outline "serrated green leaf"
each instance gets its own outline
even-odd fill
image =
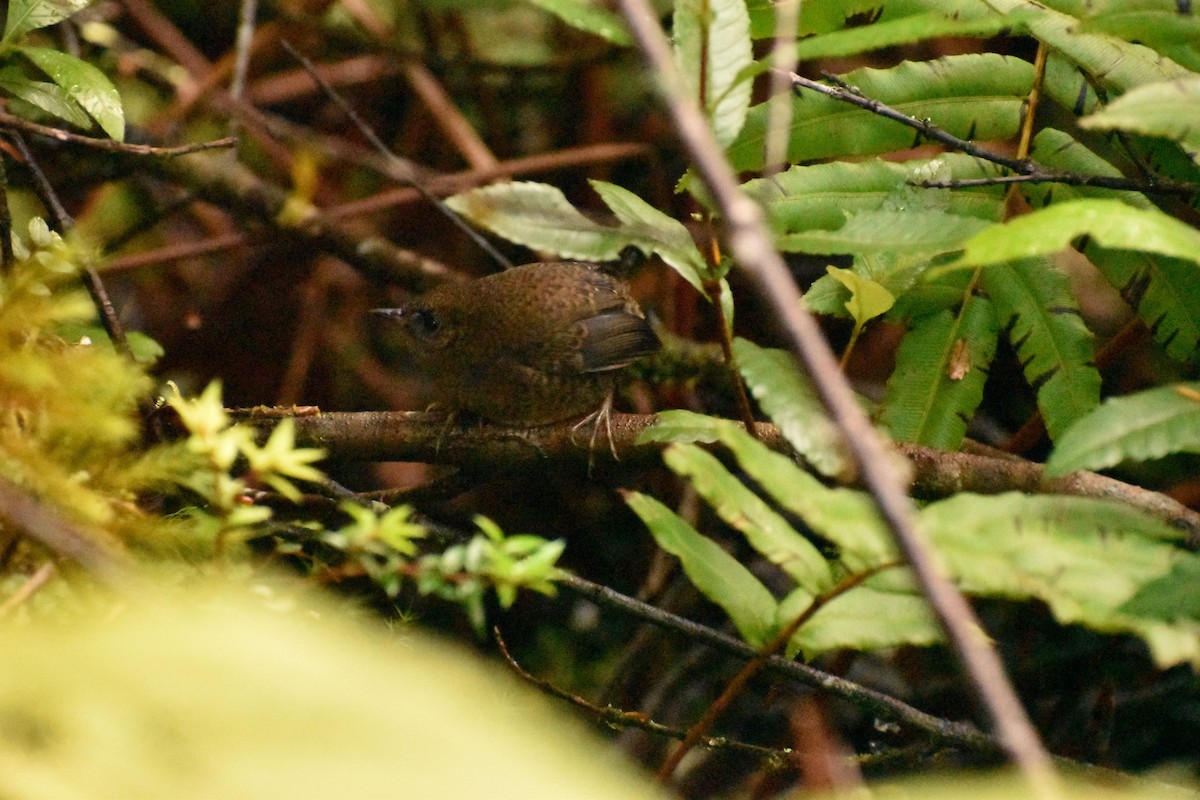
[[[632,39],[622,17],[590,0],[526,0],[532,4],[553,14],[570,26],[582,31],[596,35],[616,45],[627,46],[632,45]]]
[[[730,426],[739,427],[731,420],[719,418],[680,409],[669,409],[656,414],[654,424],[642,430],[635,439],[637,444],[681,442],[688,443],[713,443],[719,440],[723,429]]]
[[[1194,161],[1200,160],[1200,75],[1139,86],[1122,95],[1096,112],[1078,121],[1083,128],[1105,130],[1122,130],[1170,139],[1180,144]]]
[[[550,251],[567,258],[595,261],[615,260],[626,243],[617,230],[597,223],[581,214],[557,187],[535,182],[514,181],[477,188],[448,198],[444,201],[449,208],[479,226],[492,231],[509,240],[539,250]]]
[[[664,452],[664,463],[677,474],[688,479],[693,487],[708,504],[728,525],[742,533],[753,548],[784,571],[798,586],[816,594],[833,587],[833,578],[828,563],[814,545],[794,530],[788,522],[728,471],[716,457],[695,445],[674,444]]]
[[[1046,466],[1047,474],[1060,475],[1077,470],[1100,470],[1128,460],[1151,460],[1175,453],[1200,453],[1200,383],[1186,383],[1173,386],[1164,386],[1108,400],[1068,428],[1056,445]]]
[[[638,444],[650,442],[719,442],[731,452],[746,475],[781,507],[802,520],[817,533],[838,548],[840,561],[853,573],[896,560],[897,556],[891,537],[869,496],[859,491],[828,487],[803,470],[789,457],[771,450],[761,442],[749,436],[739,423],[682,410],[669,410],[658,414],[656,424],[644,430],[638,437]]]
[[[1128,41],[1136,41],[1153,49],[1192,70],[1200,70],[1200,19],[1193,14],[1182,14],[1178,4],[1170,0],[1097,0],[1089,4],[1088,13],[1079,28],[1080,32],[1107,34]]]
[[[1027,259],[984,270],[979,281],[995,305],[996,315],[1018,355],[1027,381],[1036,390],[1038,403],[1051,439],[1056,441],[1068,426],[1098,405],[1101,385],[1100,375],[1092,362],[1094,355],[1092,336],[1084,324],[1066,277],[1044,259]]]
[[[1030,5],[1022,0],[986,0],[987,4],[998,13],[1005,15],[1025,11],[1024,21],[1033,36],[1067,58],[1106,88],[1126,91],[1138,85],[1188,76],[1188,71],[1172,61],[1163,58],[1149,48],[1110,36],[1079,33],[1079,21],[1074,17],[1046,7],[1042,4]],[[1065,102],[1066,107],[1071,108],[1072,102]]]
[[[30,80],[19,70],[12,66],[0,70],[0,87],[14,96],[75,126],[86,129],[91,126],[91,121],[86,112],[58,85],[47,82]]]
[[[945,269],[959,269],[1051,254],[1064,249],[1077,237],[1088,235],[1100,246],[1156,253],[1200,263],[1200,231],[1159,211],[1149,208],[1136,208],[1118,200],[1091,199],[1057,203],[984,230],[967,241],[963,256]]]
[[[985,298],[972,295],[959,313],[943,311],[915,319],[897,352],[896,367],[888,381],[882,419],[893,439],[954,451],[961,445],[968,425],[982,398],[984,385],[997,344],[998,328],[992,304]]]
[[[784,351],[764,349],[745,339],[737,338],[733,344],[734,357],[748,388],[763,410],[775,423],[793,448],[821,473],[830,476],[841,474],[849,467],[841,435],[826,415],[815,392],[790,355]]]
[[[677,557],[689,579],[703,594],[727,613],[742,637],[753,646],[760,646],[770,639],[775,629],[777,604],[770,592],[740,563],[711,540],[701,535],[684,520],[654,498],[633,491],[626,496],[626,502],[648,528],[661,548]]]
[[[763,205],[776,232],[787,233],[817,229],[835,229],[845,224],[847,214],[856,215],[868,211],[879,210],[900,191],[907,189],[920,196],[931,195],[939,197],[944,212],[994,221],[999,219],[1003,200],[1003,187],[970,187],[956,190],[928,189],[907,186],[924,170],[946,171],[946,178],[957,179],[996,177],[1000,171],[982,161],[958,154],[946,154],[934,159],[909,161],[901,164],[876,160],[857,163],[836,162],[806,166],[795,166],[769,178],[752,179],[743,185],[743,191]],[[933,208],[935,204],[927,201],[919,208]]]
[[[123,110],[119,93],[110,81],[99,69],[75,57],[52,49],[33,47],[18,47],[18,51],[49,76],[57,84],[96,121],[109,137],[116,141],[123,141],[125,124]]]
[[[1005,18],[997,15],[967,17],[955,16],[929,11],[894,19],[878,21],[872,24],[838,30],[801,40],[795,47],[795,59],[800,61],[823,58],[848,56],[894,46],[909,44],[939,37],[954,36],[959,37],[988,38],[1003,31],[1017,33],[1022,30],[1020,13]]]
[[[91,0],[9,0],[3,42],[9,42],[26,32],[58,23],[68,18],[90,4]]]
[[[701,293],[705,294],[704,283],[717,277],[698,250],[690,233],[682,223],[658,210],[633,193],[621,187],[600,180],[592,180],[588,182],[623,225],[621,232],[631,243],[646,251],[656,254]]]
[[[735,138],[742,127],[750,103],[752,83],[740,73],[752,63],[749,17],[744,0],[677,0],[674,11],[673,30],[676,60],[694,98],[699,100],[719,144],[724,147]],[[700,88],[704,86],[704,96],[700,97]]]
[[[833,254],[850,254],[902,250],[908,252],[917,251],[932,255],[961,249],[966,240],[989,225],[986,220],[931,210],[913,209],[901,211],[884,210],[862,211],[851,215],[842,227],[833,231],[820,230],[789,234],[777,237],[777,245],[782,251]]]
[[[1017,132],[1021,105],[1030,88],[1033,76],[1032,65],[1018,59],[992,54],[973,54],[947,57],[928,62],[906,62],[887,70],[859,69],[840,77],[866,95],[918,119],[928,118],[955,135],[983,139],[1005,139]],[[789,164],[833,157],[870,155],[912,147],[915,143],[913,129],[811,91],[794,99],[787,155]],[[751,107],[741,132],[726,153],[737,171],[761,170],[768,113],[766,103]]]
[[[739,466],[755,483],[781,507],[802,520],[815,532],[838,548],[838,558],[852,574],[894,561],[898,558],[889,530],[881,519],[872,498],[860,491],[828,487],[800,468],[788,457],[770,450],[761,442],[751,437],[738,427],[731,424],[715,428],[721,442],[737,458]]]
[[[1093,498],[1033,496],[1013,493],[984,497],[964,493],[927,506],[918,517],[959,586],[971,595],[1043,600],[1061,623],[1081,623],[1097,631],[1132,633],[1146,641],[1157,664],[1163,667],[1184,662],[1200,665],[1200,622],[1193,618],[1169,624],[1154,616],[1136,616],[1124,607],[1148,586],[1155,585],[1157,591],[1167,591],[1160,580],[1170,575],[1180,561],[1199,559],[1169,543],[1181,535],[1165,523],[1122,504]]]

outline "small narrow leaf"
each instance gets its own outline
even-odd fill
[[[1200,453],[1200,382],[1161,387],[1110,399],[1068,428],[1057,443],[1046,466],[1048,475],[1060,475],[1077,470],[1100,470],[1128,460],[1151,460],[1175,453]]]
[[[896,357],[896,367],[888,381],[882,420],[894,439],[950,450],[958,450],[968,425],[981,400],[988,370],[996,348],[998,329],[992,304],[985,297],[971,296],[960,312],[943,311],[917,318],[903,340]]]
[[[654,498],[635,492],[626,495],[626,502],[649,529],[659,546],[677,557],[689,579],[703,594],[727,613],[742,637],[753,646],[760,646],[768,640],[775,628],[777,603],[765,586],[740,563],[711,540],[701,535],[684,520]]]
[[[1045,259],[1026,259],[984,270],[980,283],[996,306],[996,315],[1018,355],[1027,380],[1037,393],[1037,400],[1051,439],[1056,440],[1070,424],[1090,411],[1099,403],[1101,380],[1093,361],[1094,354],[1092,336],[1084,324],[1066,277]]]
[[[799,454],[823,474],[834,477],[843,473],[849,467],[841,435],[826,415],[814,391],[789,354],[783,351],[763,349],[745,339],[736,338],[733,345],[734,356],[750,391],[764,411],[779,427],[784,436]]]
[[[688,478],[692,486],[727,524],[742,533],[753,548],[784,571],[798,586],[816,594],[833,587],[833,577],[827,562],[814,545],[794,530],[786,520],[727,470],[716,457],[694,445],[674,444],[664,454],[664,462],[678,475]]]
[[[109,137],[117,141],[123,141],[125,124],[120,96],[115,87],[99,69],[77,58],[53,49],[33,47],[21,47],[17,50],[49,76],[57,84],[96,121]]]

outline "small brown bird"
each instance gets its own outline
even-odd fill
[[[438,398],[452,411],[468,411],[494,422],[517,426],[538,426],[606,410],[618,371],[639,357],[655,352],[661,344],[624,282],[593,265],[569,262],[546,262],[521,266],[471,281],[444,284],[398,309],[378,309],[373,312],[401,323],[415,361],[432,382]]]

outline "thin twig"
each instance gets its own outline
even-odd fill
[[[128,358],[133,359],[133,353],[128,343],[123,324],[113,305],[103,281],[90,258],[81,251],[81,259],[83,263],[82,279],[96,307],[101,323],[114,347]],[[26,166],[31,172],[38,195],[55,221],[55,229],[63,233],[69,232],[74,226],[74,221],[59,199],[49,180],[38,164],[23,135],[18,130],[9,133],[25,160]]]
[[[998,752],[1002,745],[993,737],[980,731],[971,724],[942,719],[926,713],[886,694],[814,668],[806,664],[776,655],[765,659],[766,670],[843,699],[870,714],[885,718],[920,731],[940,743],[955,745],[986,753]],[[664,629],[676,632],[735,657],[749,660],[759,656],[759,651],[745,642],[622,594],[614,590],[569,574],[560,581],[560,585],[605,607],[616,608]]]
[[[202,151],[232,147],[238,142],[235,137],[227,137],[213,141],[174,146],[158,146],[120,142],[110,139],[104,139],[86,136],[58,128],[42,125],[0,110],[0,126],[6,127],[68,143],[76,144],[107,151],[132,155],[174,157]]]
[[[492,629],[499,650],[509,667],[524,680],[549,695],[568,702],[588,712],[608,725],[619,728],[637,728],[651,734],[682,740],[687,735],[687,731],[658,723],[639,712],[628,712],[609,705],[600,706],[580,696],[564,691],[546,680],[533,675],[523,668],[510,653],[498,626]],[[702,744],[713,749],[725,749],[779,763],[789,758],[792,752],[790,748],[775,749],[742,742],[724,737],[708,737]]]
[[[53,561],[47,560],[11,595],[0,604],[0,619],[2,619],[29,599],[51,579],[57,570]]]
[[[854,88],[843,84],[831,86],[791,73],[790,78],[795,88],[812,90],[839,101],[853,105],[916,130],[925,138],[945,145],[953,149],[999,165],[1040,182],[1051,182],[1077,186],[1094,186],[1118,190],[1191,197],[1200,192],[1200,186],[1191,183],[1162,178],[1139,180],[1099,175],[1089,175],[1052,170],[1027,158],[1011,158],[953,135],[926,119],[918,119],[905,114],[880,101],[864,96]],[[942,188],[1003,182],[991,179],[947,182],[918,182],[914,185],[932,188]],[[825,76],[840,84],[836,76]]]
[[[656,775],[657,781],[666,782],[689,751],[706,736],[719,715],[725,711],[742,691],[751,678],[760,672],[766,665],[768,660],[784,649],[798,630],[830,601],[858,586],[883,570],[898,566],[898,562],[888,562],[852,575],[817,597],[769,642],[762,646],[757,655],[745,664],[728,684],[717,699],[709,705],[704,714],[687,732],[687,736],[662,764]]]
[[[621,0],[620,5],[637,43],[656,74],[676,130],[726,221],[730,247],[739,265],[763,302],[773,309],[786,334],[791,348],[803,362],[829,414],[843,431],[865,483],[940,622],[991,717],[1007,752],[1023,773],[1035,797],[1056,797],[1056,781],[1050,760],[1007,677],[996,653],[989,645],[969,604],[949,581],[915,523],[913,503],[906,495],[905,479],[894,466],[883,443],[858,403],[817,323],[803,305],[801,295],[772,242],[758,205],[741,192],[734,174],[698,107],[690,100],[685,83],[676,66],[668,42],[647,0]]]
[[[290,43],[285,40],[281,43],[289,54],[301,64],[310,76],[347,116],[359,131],[372,145],[378,152],[396,165],[404,164],[361,118],[349,104],[317,71],[310,60],[297,51]],[[470,226],[441,200],[428,191],[414,176],[401,179],[405,184],[419,192],[423,198],[447,218],[450,222],[467,236],[502,268],[508,269],[513,266],[510,260],[502,254],[481,234]]]
[[[257,15],[258,4],[257,0],[241,0],[235,51],[235,59],[229,93],[235,101],[241,100],[244,94],[251,53]],[[236,137],[240,121],[236,115],[230,115],[228,133],[230,137]]]
[[[28,494],[26,490],[0,477],[0,517],[14,529],[47,547],[50,551],[75,561],[101,580],[119,586],[127,586],[134,578],[132,563],[119,542],[104,531],[85,529],[68,520],[54,508]]]

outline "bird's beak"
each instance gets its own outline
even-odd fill
[[[401,308],[378,308],[370,310],[370,313],[390,319],[402,319],[405,315],[405,309]]]

